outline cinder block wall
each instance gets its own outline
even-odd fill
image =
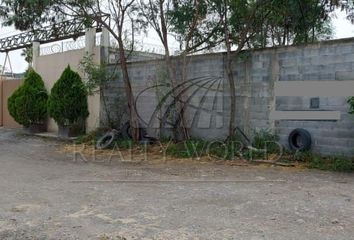
[[[280,68],[279,81],[318,81],[322,82],[333,81],[354,81],[354,39],[344,39],[319,43],[307,46],[283,48],[278,50],[279,68]],[[324,154],[334,154],[354,156],[354,116],[348,113],[348,104],[346,103],[348,96],[320,96],[317,111],[340,111],[340,120],[316,121],[287,121],[281,120],[275,122],[275,128],[276,132],[281,138],[281,142],[287,145],[287,139],[290,132],[296,128],[303,128],[309,131],[313,140],[313,147],[314,151]],[[286,111],[297,110],[311,110],[310,103],[311,96],[291,97],[281,96],[276,98],[276,110]]]
[[[313,141],[313,151],[325,154],[337,154],[354,155],[354,116],[348,114],[348,106],[345,100],[350,96],[320,96],[319,109],[310,109],[310,99],[318,96],[304,96],[300,92],[298,96],[276,96],[276,87],[279,82],[288,83],[316,82],[321,88],[321,82],[326,81],[334,83],[341,81],[347,82],[354,81],[354,39],[342,39],[307,45],[264,49],[244,52],[239,60],[235,60],[233,68],[236,82],[236,124],[250,136],[257,129],[271,129],[280,136],[281,142],[286,148],[289,133],[296,128],[305,128],[311,133]],[[185,84],[184,100],[188,100],[189,104],[186,110],[187,123],[193,136],[214,139],[223,139],[227,136],[230,113],[230,103],[229,86],[225,70],[225,54],[221,53],[192,56],[187,58],[186,76],[193,84]],[[143,92],[147,88],[167,80],[164,76],[165,66],[163,60],[131,62],[128,66],[135,96],[140,95],[137,104],[138,111],[143,121],[148,123],[157,105],[158,98],[154,89]],[[336,111],[340,112],[340,120],[308,120],[298,119],[284,120],[271,118],[271,114],[278,111]],[[122,115],[116,106],[121,106],[122,102],[118,97],[124,95],[123,81],[119,76],[116,81],[111,82],[105,91],[106,99],[106,105],[114,122]],[[178,80],[181,84],[183,80],[182,58],[173,58],[174,68]],[[101,124],[104,125],[108,122],[103,111],[105,107],[101,107]],[[152,120],[151,126],[158,128],[157,120]],[[120,69],[112,64],[111,69]],[[155,128],[150,132],[157,133]],[[160,112],[161,117],[164,111]]]
[[[178,92],[183,91],[183,99],[189,103],[185,110],[186,122],[192,136],[213,139],[225,139],[228,134],[230,111],[230,103],[229,84],[227,80],[224,63],[226,54],[218,53],[193,56],[186,58],[186,74],[183,74],[182,59],[173,58],[174,71],[178,81],[181,85],[187,79],[190,83],[183,84]],[[236,83],[236,115],[237,125],[248,134],[252,134],[255,129],[274,128],[274,121],[269,120],[269,111],[274,105],[273,86],[274,76],[272,68],[275,50],[267,53],[256,52],[243,59],[235,62],[233,67]],[[129,63],[129,71],[134,93],[137,98],[137,108],[143,122],[153,126],[150,132],[157,133],[158,123],[156,116],[152,117],[158,103],[158,96],[155,89],[146,89],[154,85],[169,82],[165,75],[166,67],[163,60],[133,62]],[[119,109],[122,104],[119,101],[120,96],[124,95],[123,81],[121,75],[104,89],[105,101],[111,117],[115,123],[122,116]],[[101,125],[107,125],[106,113],[103,100],[101,98]],[[166,108],[159,113],[159,117],[163,116],[166,111]],[[119,69],[115,65],[110,66],[112,71]],[[169,92],[162,87],[161,91]]]

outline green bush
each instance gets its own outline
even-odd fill
[[[313,152],[309,151],[297,151],[293,153],[291,153],[291,160],[299,162],[303,162],[307,163],[310,162],[317,157]]]
[[[281,151],[277,142],[279,138],[269,130],[262,130],[254,132],[252,141],[252,145],[255,149],[254,150],[244,149],[243,143],[237,138],[232,139],[225,141],[209,141],[201,139],[191,139],[181,143],[171,143],[168,147],[166,153],[172,156],[182,158],[195,158],[208,155],[215,157],[220,159],[229,160],[235,159],[235,157],[243,157],[247,159],[262,158],[268,158],[267,154],[280,153]]]
[[[349,112],[350,114],[354,114],[354,97],[351,97],[347,99],[347,103],[349,104]]]
[[[279,140],[279,138],[277,135],[273,134],[271,130],[267,129],[263,129],[259,131],[257,131],[254,133],[254,137],[252,142],[252,146],[255,148],[260,149],[267,149],[267,152],[270,153],[277,153],[279,150],[279,145],[277,144]]]
[[[8,109],[10,114],[15,120],[15,121],[24,126],[27,127],[34,124],[43,124],[47,116],[47,105],[48,95],[43,82],[41,76],[31,69],[26,73],[25,77],[24,82],[12,95],[8,100]]]
[[[191,139],[184,141],[186,142],[175,143],[171,143],[169,144],[167,150],[166,148],[166,153],[169,155],[180,158],[192,158],[205,155],[205,149],[207,145],[207,141],[201,140],[203,139],[199,139],[193,138],[195,139]]]
[[[317,155],[312,158],[309,163],[309,167],[312,168],[322,170],[331,171],[346,172],[350,172],[354,171],[354,163],[352,159],[350,159],[343,157],[338,156],[322,157]]]
[[[64,71],[58,81],[56,82],[51,91],[48,102],[48,108],[49,114],[59,125],[64,126],[70,126],[74,125],[78,123],[82,123],[87,118],[89,114],[88,110],[87,97],[87,92],[79,74],[71,70],[69,65]]]
[[[194,139],[187,140],[183,142],[177,143],[169,143],[166,153],[169,155],[180,158],[197,158],[208,155],[217,158],[225,160],[229,160],[234,159],[237,154],[238,156],[239,146],[237,142],[229,141],[224,142],[222,141],[209,141],[201,139],[193,138]]]

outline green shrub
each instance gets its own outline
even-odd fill
[[[265,151],[261,149],[256,149],[256,148],[254,149],[245,149],[242,153],[242,157],[246,160],[267,160],[268,157],[266,152]]]
[[[15,120],[15,121],[24,126],[27,127],[34,124],[43,124],[47,116],[47,105],[48,95],[43,82],[41,76],[31,69],[26,73],[25,77],[24,82],[12,95],[8,100],[8,109],[10,114]]]
[[[87,92],[79,74],[71,70],[69,65],[64,71],[58,81],[56,82],[51,91],[51,94],[48,101],[48,108],[49,114],[59,125],[64,126],[70,126],[74,125],[78,123],[82,123],[87,118],[89,114],[88,110],[87,97]]]
[[[335,156],[327,157],[323,157],[316,155],[310,160],[309,165],[310,168],[318,169],[322,170],[333,171],[346,172],[350,172],[354,171],[354,164],[353,160],[343,157]]]
[[[251,148],[249,148],[245,149],[242,153],[243,158],[247,160],[252,160],[256,159],[263,160],[268,160],[271,154],[282,154],[282,147],[279,145],[278,140],[279,142],[279,137],[273,133],[270,129],[262,129],[254,132],[252,140]]]
[[[205,151],[207,147],[207,142],[201,139],[189,139],[184,142],[178,143],[170,143],[167,149],[166,148],[166,153],[172,156],[180,158],[189,158],[200,157],[204,155],[205,155]]]
[[[98,128],[86,134],[81,135],[75,140],[75,144],[96,144],[97,140],[107,132],[109,131],[109,129],[103,128]]]
[[[186,141],[182,143],[171,143],[168,147],[166,153],[172,156],[182,158],[196,158],[210,154],[209,155],[220,159],[229,160],[235,159],[235,157],[243,157],[247,159],[262,158],[267,158],[266,154],[279,153],[278,137],[269,130],[261,130],[254,133],[254,137],[252,142],[252,146],[256,149],[252,150],[240,148],[244,145],[241,140],[237,140],[240,138],[233,138],[226,141],[209,141],[201,139],[191,139]]]
[[[295,153],[291,153],[291,160],[300,162],[304,162],[308,163],[309,162],[316,157],[317,157],[317,155],[310,151],[296,151]]]
[[[123,150],[127,150],[131,149],[134,145],[134,143],[132,139],[122,138],[118,138],[112,145],[111,147],[117,148],[118,146],[118,149]]]
[[[239,152],[239,146],[237,142],[231,141],[221,142],[223,141],[210,141],[199,139],[194,138],[180,143],[169,143],[166,153],[169,155],[180,158],[197,158],[208,155],[221,159],[225,160],[229,160],[234,159],[236,155],[239,155],[238,150]]]
[[[267,149],[267,153],[277,153],[279,150],[279,146],[277,143],[279,140],[278,136],[272,133],[271,130],[267,129],[263,129],[259,131],[257,131],[254,133],[254,137],[252,142],[252,146],[257,149]]]
[[[354,97],[349,97],[351,98],[348,98],[347,102],[349,105],[349,112],[350,114],[354,114]]]

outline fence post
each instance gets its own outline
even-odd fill
[[[101,42],[101,49],[102,47],[101,54],[101,62],[104,63],[109,63],[109,56],[110,38],[110,34],[107,28],[103,27],[102,29]]]
[[[33,51],[32,62],[32,66],[35,71],[39,70],[38,69],[38,58],[40,55],[40,42],[36,41],[35,40],[32,44]]]
[[[94,49],[96,44],[96,29],[94,28],[87,28],[85,34],[85,53],[88,55],[92,55],[94,53]]]

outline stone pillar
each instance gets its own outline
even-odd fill
[[[32,44],[32,50],[33,48],[32,56],[33,54],[32,59],[32,68],[36,71],[38,71],[38,58],[40,55],[40,42],[36,41],[35,40]]]
[[[88,96],[88,109],[90,114],[88,118],[87,117],[86,132],[90,132],[94,130],[99,127],[99,123],[100,103],[100,94],[99,92],[95,92],[95,94]],[[87,30],[86,28],[85,39],[85,53],[83,53],[87,56],[92,56],[93,60],[95,64],[99,64],[100,63],[97,55],[93,55],[95,54],[94,49],[95,51],[96,41],[96,29],[94,28],[88,28]]]
[[[110,38],[110,34],[107,28],[102,28],[101,43],[101,63],[108,63],[109,61],[109,56]]]
[[[110,34],[107,28],[102,28],[101,42],[101,46],[105,47],[109,47],[110,45]]]
[[[94,53],[94,49],[96,44],[96,29],[94,28],[88,28],[87,30],[86,28],[85,39],[85,53],[88,55],[92,55]]]

